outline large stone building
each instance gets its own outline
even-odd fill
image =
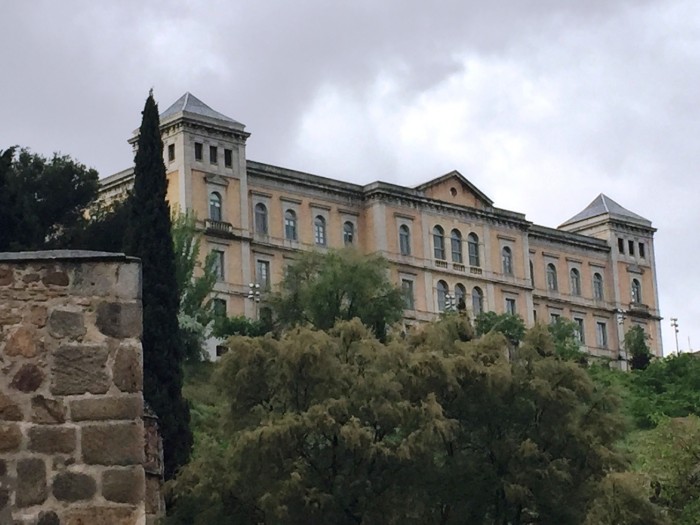
[[[230,315],[259,316],[259,304],[250,298],[250,283],[259,283],[263,292],[281,280],[285,266],[301,250],[338,248],[351,243],[364,253],[381,252],[391,263],[392,278],[406,291],[405,323],[410,324],[432,319],[441,311],[463,300],[472,315],[484,310],[518,313],[529,325],[562,317],[578,322],[582,343],[591,354],[611,359],[626,367],[626,357],[620,345],[626,330],[639,323],[649,335],[653,354],[662,354],[653,236],[655,231],[650,221],[630,211],[601,193],[588,207],[555,229],[531,223],[524,214],[495,207],[489,198],[456,170],[412,188],[381,182],[357,185],[246,159],[246,142],[250,135],[243,124],[215,111],[188,92],[160,115],[168,182],[168,198],[173,208],[194,210],[200,220],[206,250],[216,253],[220,278],[216,288],[219,304]],[[124,193],[132,183],[133,170],[126,170],[102,180],[103,198],[113,199]]]

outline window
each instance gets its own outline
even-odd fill
[[[639,280],[633,278],[631,285],[631,294],[633,303],[642,303],[642,295],[641,284]]]
[[[452,263],[463,263],[462,250],[462,238],[461,234],[459,230],[453,229],[451,233],[451,245]]]
[[[581,282],[580,273],[577,268],[573,268],[570,272],[570,278],[571,294],[577,296],[581,296]]]
[[[502,247],[502,265],[503,273],[507,275],[513,275],[513,265],[512,252],[510,247]]]
[[[212,164],[217,164],[218,160],[218,150],[216,146],[210,146],[209,150],[210,162]]]
[[[437,284],[437,290],[438,310],[443,312],[446,308],[447,304],[447,297],[449,289],[445,281],[440,280]]]
[[[584,344],[585,342],[585,334],[584,319],[577,317],[573,319],[577,326],[576,334],[575,334],[577,339],[579,343]]]
[[[604,300],[604,294],[603,279],[600,273],[594,273],[593,278],[593,284],[594,300]]]
[[[628,243],[628,252],[630,256],[634,256],[635,252],[635,244],[633,240],[629,240]]]
[[[197,161],[201,161],[203,156],[203,147],[202,143],[199,143],[195,142],[194,144],[195,160]]]
[[[458,311],[462,312],[466,310],[466,288],[461,284],[459,283],[455,285],[455,303]]]
[[[354,241],[354,225],[351,221],[346,221],[343,226],[343,239],[345,245],[352,245]]]
[[[265,290],[269,289],[270,285],[270,262],[263,260],[256,260],[256,283],[260,285],[261,289]]]
[[[556,313],[550,313],[550,323],[553,324],[557,323],[558,322],[560,318],[560,314]]]
[[[622,254],[626,253],[625,252],[624,247],[624,239],[620,238],[618,238],[618,252]]]
[[[255,207],[254,217],[255,219],[255,232],[259,234],[266,235],[268,234],[268,217],[267,210],[266,206],[262,203],[258,203]]]
[[[215,274],[219,280],[224,280],[224,252],[220,250],[213,250],[212,252],[214,255],[214,262],[213,267]]]
[[[596,323],[596,338],[597,346],[601,348],[607,348],[608,343],[607,334],[607,330],[606,323],[600,321]]]
[[[401,284],[402,291],[404,300],[404,308],[408,310],[414,310],[414,298],[413,281],[409,279],[402,279]]]
[[[469,266],[480,267],[479,248],[479,240],[477,235],[471,232],[468,236],[468,244]]]
[[[410,231],[408,225],[401,225],[399,229],[399,243],[400,251],[401,255],[410,255],[411,253]]]
[[[513,298],[506,298],[505,301],[505,307],[506,313],[512,315],[516,315],[516,300]]]
[[[168,161],[171,162],[175,160],[175,145],[173,144],[169,144],[167,149],[168,157]]]
[[[558,291],[557,275],[556,268],[553,263],[548,263],[546,270],[546,276],[547,286],[548,290],[553,291]]]
[[[210,194],[209,207],[209,216],[211,220],[218,221],[222,221],[222,217],[221,196],[218,192],[213,192]]]
[[[475,287],[472,291],[472,304],[473,316],[475,317],[483,312],[483,292],[479,287]]]
[[[645,258],[645,245],[643,242],[639,242],[638,246],[639,252],[638,251],[640,259],[641,258]]]
[[[444,232],[442,226],[435,226],[433,230],[434,251],[434,255],[435,259],[445,260]]]
[[[232,150],[230,149],[224,149],[224,163],[226,168],[231,168],[232,166]]]
[[[314,224],[314,238],[316,245],[322,246],[326,246],[326,222],[323,216],[320,215],[315,217]]]
[[[292,210],[287,209],[285,212],[284,226],[285,230],[285,239],[295,241],[298,239],[297,234],[297,220],[296,213]]]
[[[529,263],[530,278],[531,284],[534,288],[535,285],[534,276],[534,266],[532,260],[530,260]]]
[[[215,317],[226,317],[227,313],[227,304],[225,299],[219,298],[213,298],[212,301],[212,311]]]

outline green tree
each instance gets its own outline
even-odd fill
[[[581,350],[581,343],[578,325],[574,322],[564,318],[559,317],[554,322],[549,324],[547,328],[553,339],[556,353],[562,358],[578,362],[581,364],[587,364],[587,354]]]
[[[645,370],[651,361],[652,355],[650,349],[647,343],[648,335],[641,326],[635,325],[628,330],[624,337],[624,348],[631,357],[630,362],[632,370]]]
[[[61,235],[54,244],[58,247],[63,248],[113,252],[125,252],[125,241],[124,236],[128,228],[130,216],[130,198],[122,201],[106,204],[93,203],[89,210],[89,217]]]
[[[522,339],[526,331],[524,322],[520,316],[506,313],[502,314],[498,314],[492,311],[484,312],[477,315],[474,321],[475,329],[477,337],[492,332],[503,334],[512,346],[517,346]]]
[[[300,255],[298,259],[289,265],[279,290],[267,299],[278,323],[283,327],[309,323],[321,329],[329,329],[339,320],[349,320],[357,317],[367,326],[373,329],[378,336],[383,339],[387,326],[402,318],[404,299],[401,290],[388,280],[388,262],[379,255],[365,256],[350,247],[339,251],[332,250],[325,253],[317,252],[308,252]]]
[[[131,213],[127,235],[127,253],[141,258],[143,279],[142,294],[143,308],[144,398],[158,415],[164,448],[164,463],[166,479],[172,477],[178,468],[188,460],[193,438],[189,428],[189,408],[182,396],[182,363],[184,356],[183,344],[179,335],[177,315],[179,308],[179,301],[169,208],[166,198],[167,185],[163,157],[163,146],[160,133],[158,107],[150,93],[144,107],[135,160],[135,178],[130,207]]]

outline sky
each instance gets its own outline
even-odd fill
[[[0,48],[3,52],[0,80],[0,150],[18,143],[46,156],[59,151],[97,169],[102,177],[129,167],[134,160],[127,140],[140,123],[140,112],[151,87],[163,111],[187,90],[218,111],[245,124],[250,133],[247,152],[250,159],[357,183],[379,180],[412,186],[457,169],[501,207],[524,213],[532,222],[555,227],[584,208],[601,192],[653,222],[665,354],[676,349],[670,317],[678,317],[680,350],[700,348],[700,273],[693,268],[700,257],[699,229],[700,165],[700,109],[697,93],[700,82],[700,3],[695,0],[448,0],[429,2],[414,0],[263,0],[251,1],[163,0],[77,1],[30,0],[3,3],[0,19]]]

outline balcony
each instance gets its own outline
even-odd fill
[[[633,302],[629,304],[629,308],[628,312],[632,315],[642,316],[644,317],[650,315],[649,310],[649,306],[645,304]]]
[[[470,266],[470,270],[469,268],[470,273],[477,275],[482,275],[482,272],[483,274],[482,268],[478,267]]]
[[[435,260],[434,262],[436,267],[446,269],[448,268],[448,264],[446,261],[442,260]]]
[[[465,265],[460,263],[454,263],[452,264],[453,270],[461,272],[465,272]]]
[[[234,233],[233,227],[230,223],[221,221],[217,221],[210,219],[205,219],[205,232],[212,235],[226,237],[232,237]]]

